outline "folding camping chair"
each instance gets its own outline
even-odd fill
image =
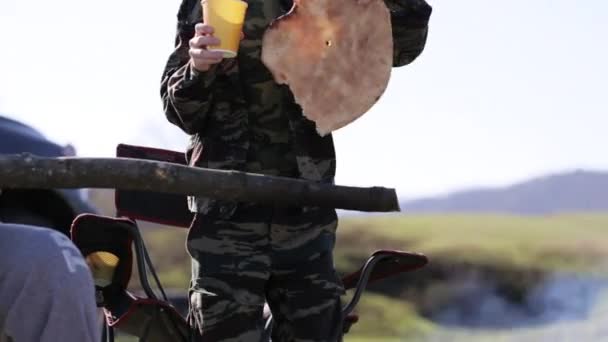
[[[185,318],[169,303],[156,274],[135,220],[140,220],[171,225],[179,227],[189,227],[193,215],[187,208],[185,196],[172,194],[136,191],[115,190],[115,201],[118,218],[89,214],[85,214],[76,218],[72,226],[72,239],[82,252],[93,272],[96,283],[96,295],[98,304],[105,311],[104,336],[105,341],[113,341],[114,329],[139,337],[140,341],[155,342],[188,342],[189,329]],[[348,275],[342,279],[345,289],[355,289],[352,298],[342,309],[344,317],[343,332],[347,333],[352,325],[358,321],[358,316],[353,311],[368,284],[394,275],[423,267],[428,261],[424,255],[399,251],[379,250],[372,254],[367,261],[358,271]],[[117,149],[117,157],[126,158],[135,158],[185,164],[184,154],[160,149],[120,144]],[[142,288],[146,297],[135,296],[127,291],[127,285],[131,276],[133,258],[131,250],[132,246],[135,253],[135,260]],[[272,315],[266,316],[266,328],[264,341],[270,341],[270,334],[272,327]],[[148,273],[153,276],[160,298],[152,288],[148,279]]]

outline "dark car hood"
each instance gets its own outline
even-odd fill
[[[47,139],[38,131],[31,127],[17,121],[1,116],[0,117],[0,154],[10,154],[26,152],[41,156],[49,157],[64,156],[63,148]]]
[[[65,149],[61,146],[49,140],[37,130],[27,125],[4,116],[0,115],[0,154],[15,154],[27,152],[43,157],[58,157],[65,156]],[[92,213],[97,211],[88,203],[82,190],[64,189],[54,189],[69,205],[76,215],[81,213],[88,212]]]

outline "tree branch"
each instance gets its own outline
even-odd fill
[[[104,188],[147,191],[191,195],[199,195],[218,199],[261,203],[275,205],[319,206],[350,210],[386,212],[391,211],[400,211],[395,190],[381,187],[362,188],[332,185],[291,178],[267,176],[236,171],[228,171],[189,167],[171,163],[127,158],[48,158],[38,157],[28,154],[14,155],[0,156],[0,188],[36,188],[40,189],[63,188]]]

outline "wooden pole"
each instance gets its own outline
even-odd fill
[[[237,171],[228,171],[189,167],[171,163],[129,158],[47,158],[34,156],[30,154],[0,156],[0,188],[35,188],[40,189],[63,188],[103,188],[146,191],[190,195],[199,195],[224,200],[230,200],[277,205],[318,206],[360,211],[379,212],[400,211],[395,190],[381,187],[364,188],[332,185],[291,178],[268,176]]]

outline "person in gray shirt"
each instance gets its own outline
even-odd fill
[[[95,300],[95,293],[92,275],[81,253],[65,235],[55,230],[32,226],[0,222],[0,342],[100,342],[101,332]]]

